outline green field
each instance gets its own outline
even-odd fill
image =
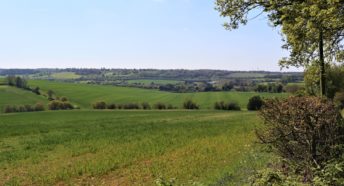
[[[139,84],[149,85],[153,82],[155,84],[176,84],[181,82],[183,81],[171,80],[150,80],[144,79],[146,80],[128,80],[127,82],[130,84],[138,83]]]
[[[81,76],[76,74],[73,72],[61,72],[59,73],[54,73],[50,75],[53,78],[58,80],[71,79],[76,79],[81,77]]]
[[[47,103],[47,99],[42,96],[39,96],[35,94],[30,91],[25,90],[13,87],[8,86],[0,85],[0,112],[4,111],[3,110],[4,106],[9,105],[19,105],[30,104],[32,105],[38,103]]]
[[[211,92],[189,93],[176,93],[164,92],[156,90],[152,90],[135,88],[120,87],[99,85],[75,84],[69,83],[64,83],[40,80],[31,80],[29,82],[30,86],[39,86],[42,90],[46,91],[50,89],[54,91],[59,96],[65,96],[72,102],[82,108],[90,108],[92,104],[97,101],[105,101],[109,103],[119,103],[138,102],[136,103],[147,102],[153,104],[157,102],[169,103],[180,108],[186,99],[192,99],[200,105],[201,109],[212,109],[215,102],[218,101],[232,101],[236,102],[245,110],[249,98],[255,95],[260,95],[263,97],[278,97],[287,96],[287,94],[260,93],[250,92]]]
[[[2,78],[0,75],[0,85],[4,85],[5,83],[5,78]]]
[[[267,75],[263,73],[244,72],[238,72],[236,73],[231,73],[229,77],[236,78],[263,78]]]
[[[160,177],[167,179],[175,178],[177,185],[183,184],[189,185],[193,182],[208,184],[224,182],[230,185],[244,185],[254,170],[264,165],[269,157],[265,154],[257,151],[255,142],[254,127],[259,120],[254,112],[181,111],[67,111],[65,112],[50,112],[7,114],[0,115],[0,185],[50,185],[54,184],[63,185],[154,185],[154,181]]]

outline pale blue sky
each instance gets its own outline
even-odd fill
[[[214,0],[0,0],[0,68],[27,68],[56,67],[60,68],[71,67],[146,68],[173,69],[214,69],[237,70],[279,70],[278,60],[288,54],[281,49],[281,38],[277,29],[268,26],[266,17],[260,17],[252,21],[246,26],[231,32],[225,30],[222,26],[224,20],[214,8]]]

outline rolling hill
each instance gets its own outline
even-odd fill
[[[14,87],[12,87],[4,85],[0,85],[0,111],[3,111],[3,108],[7,105],[21,105],[30,104],[32,105],[38,103],[46,103],[48,102],[47,99],[42,96],[39,96],[35,94],[30,91],[25,90]]]
[[[137,103],[148,102],[152,104],[159,102],[167,103],[181,108],[183,102],[188,99],[192,99],[200,105],[201,109],[212,109],[215,102],[218,101],[230,101],[237,102],[245,110],[249,98],[255,95],[259,95],[267,98],[288,96],[284,93],[280,94],[268,93],[244,92],[210,92],[188,93],[178,93],[164,92],[156,90],[152,90],[136,88],[121,87],[100,85],[78,84],[39,80],[29,80],[29,85],[33,87],[38,86],[44,91],[53,90],[57,96],[65,96],[73,103],[83,108],[91,108],[92,103],[99,101],[104,101],[110,103],[127,103],[132,102]]]

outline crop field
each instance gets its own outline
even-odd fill
[[[250,97],[257,95],[268,98],[275,97],[285,97],[289,94],[282,93],[278,94],[270,93],[242,92],[211,92],[189,93],[176,93],[164,92],[156,90],[152,90],[135,88],[120,87],[99,85],[75,84],[71,83],[64,83],[40,80],[33,80],[29,82],[31,86],[39,86],[43,91],[52,90],[59,96],[65,96],[72,102],[82,108],[90,108],[92,104],[97,101],[105,101],[109,103],[120,103],[137,102],[135,103],[148,102],[152,104],[160,102],[171,104],[180,108],[185,100],[190,99],[194,100],[198,104],[200,105],[201,109],[213,109],[213,106],[216,101],[230,101],[237,102],[241,107],[244,110]]]
[[[254,127],[260,124],[255,112],[231,112],[199,111],[70,111],[62,112],[23,113],[19,114],[0,114],[0,178],[0,185],[46,185],[53,184],[66,185],[70,184],[121,185],[154,185],[155,180],[159,178],[168,179],[174,178],[177,185],[194,183],[213,184],[224,182],[228,184],[239,185],[247,183],[249,175],[257,168],[262,167],[269,159],[268,155],[257,150],[255,142]]]
[[[51,77],[55,79],[62,79],[60,80],[67,79],[75,79],[80,78],[80,75],[78,75],[73,72],[62,72],[60,73],[55,73],[51,74]]]
[[[47,99],[42,96],[39,96],[29,91],[24,90],[13,87],[2,85],[0,85],[0,112],[3,111],[4,106],[7,105],[21,105],[30,104],[32,105],[38,103],[47,103]]]
[[[146,85],[148,85],[152,83],[157,84],[176,84],[181,82],[183,81],[171,80],[150,80],[147,79],[143,80],[128,80],[128,83],[131,84],[138,83]]]

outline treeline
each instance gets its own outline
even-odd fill
[[[144,102],[140,104],[138,103],[123,103],[119,104],[111,103],[109,104],[103,101],[100,101],[93,104],[92,105],[93,109],[103,110],[106,109],[113,110],[117,109],[122,110],[120,109],[129,110],[137,110],[141,109],[145,110],[149,110],[153,109],[158,110],[167,110],[178,109],[178,107],[171,105],[173,104],[168,104],[160,102],[158,102],[152,105],[147,102]],[[200,108],[198,104],[191,100],[185,100],[182,106],[183,109],[193,110],[197,110]]]
[[[30,91],[38,95],[42,94],[40,93],[40,89],[39,87],[31,88],[28,86],[28,84],[27,80],[19,76],[8,76],[7,78],[6,76],[5,82],[7,85],[16,87],[22,89]]]

